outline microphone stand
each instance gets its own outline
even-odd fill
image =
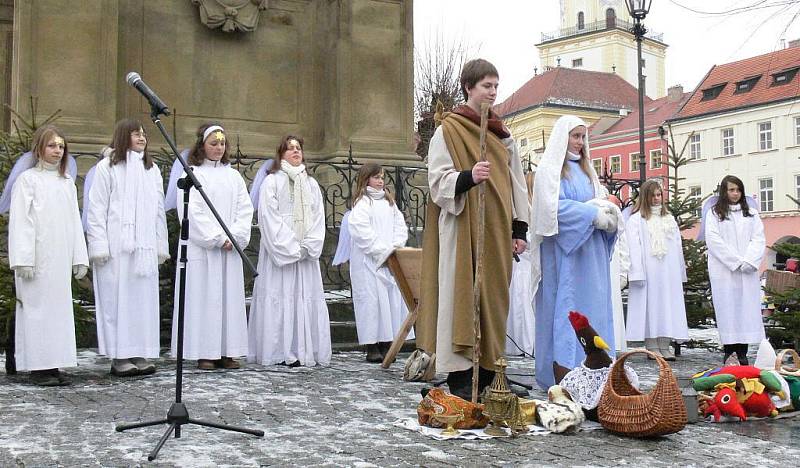
[[[260,437],[264,437],[264,431],[244,428],[191,418],[185,405],[182,401],[183,367],[184,316],[185,304],[185,287],[187,259],[187,242],[189,238],[188,207],[191,187],[194,187],[208,206],[247,267],[256,277],[258,273],[252,263],[235,241],[231,233],[205,192],[195,175],[177,149],[174,142],[165,129],[159,117],[161,111],[155,106],[151,106],[151,119],[166,140],[176,157],[181,163],[185,171],[185,176],[178,181],[178,187],[184,190],[182,209],[182,216],[180,237],[178,317],[177,332],[177,362],[175,382],[175,401],[171,404],[165,419],[117,425],[115,429],[120,432],[130,429],[165,424],[169,425],[156,446],[148,455],[148,460],[153,461],[166,441],[173,432],[175,438],[181,438],[181,425],[192,424],[254,435]]]

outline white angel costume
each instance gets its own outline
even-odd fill
[[[306,174],[304,165],[293,167],[283,160],[280,170],[265,178],[260,191],[258,218],[261,239],[258,266],[259,275],[255,282],[250,312],[248,361],[268,365],[282,363],[309,366],[329,364],[331,356],[330,324],[321,276],[319,261],[323,246],[325,233],[324,210],[322,196],[318,183]]]
[[[155,358],[159,356],[159,287],[158,264],[169,258],[167,230],[164,208],[163,182],[157,164],[148,169],[144,167],[143,154],[129,150],[126,161],[111,165],[110,157],[105,158],[97,164],[89,195],[87,239],[89,256],[94,272],[93,279],[95,297],[99,353],[114,359],[126,359],[134,357]]]
[[[184,359],[196,359],[217,360],[223,357],[247,356],[248,342],[243,270],[241,258],[236,250],[227,251],[222,248],[228,238],[208,206],[196,190],[191,189],[188,209],[189,225],[189,237],[187,248],[184,331]],[[205,160],[202,165],[192,167],[193,172],[221,217],[231,232],[237,245],[243,249],[249,244],[253,217],[253,208],[242,176],[234,169],[217,161]],[[178,291],[176,287],[171,350],[174,357],[177,353]],[[176,194],[176,200],[183,201],[184,191],[180,188]],[[182,206],[178,211],[178,218],[183,220]]]
[[[16,362],[17,370],[41,370],[77,366],[71,276],[75,266],[88,267],[88,257],[79,214],[75,183],[70,174],[60,175],[55,164],[49,164],[42,161],[33,168],[24,171],[6,188],[11,190],[9,229],[9,262],[11,269],[17,272],[15,280],[17,301],[15,318]],[[33,269],[33,277],[27,280],[20,277],[20,269]]]
[[[359,344],[372,344],[380,342],[392,342],[408,312],[394,277],[384,262],[394,250],[405,245],[408,235],[408,229],[403,215],[394,203],[390,204],[385,195],[385,191],[367,187],[367,192],[354,206],[348,220],[348,226],[352,242],[350,258],[350,271],[353,305],[355,313]],[[411,332],[409,339],[415,337]]]

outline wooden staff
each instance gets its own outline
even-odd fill
[[[476,255],[476,269],[474,278],[473,291],[474,329],[475,338],[472,356],[472,392],[471,399],[473,403],[478,403],[479,371],[479,365],[481,354],[480,345],[481,347],[480,306],[481,290],[480,290],[483,273],[483,260],[485,229],[485,194],[487,181],[483,181],[478,187],[478,227]],[[485,102],[481,104],[480,139],[480,162],[486,162],[486,136],[488,124],[488,118],[489,104]]]

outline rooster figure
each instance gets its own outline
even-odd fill
[[[577,338],[587,356],[581,365],[565,373],[561,379],[557,380],[574,402],[578,403],[583,409],[588,419],[597,421],[597,407],[608,377],[613,360],[608,353],[610,348],[589,323],[587,317],[576,311],[571,311],[568,316]],[[632,385],[638,388],[638,378],[631,368],[626,366],[625,370]]]

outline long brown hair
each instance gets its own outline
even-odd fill
[[[68,163],[68,148],[66,139],[62,131],[53,125],[48,124],[40,127],[36,130],[33,136],[32,153],[36,161],[40,161],[48,144],[53,137],[57,136],[64,140],[64,147],[63,154],[58,167],[58,171],[61,176],[65,176]]]
[[[112,166],[121,162],[127,162],[127,153],[131,147],[130,141],[132,133],[138,131],[144,131],[141,122],[135,119],[126,118],[118,122],[115,127],[113,138],[111,146],[114,150],[111,156],[111,164]],[[153,165],[153,161],[147,151],[147,146],[145,146],[143,162],[146,169],[150,169]]]
[[[282,139],[276,149],[275,157],[274,158],[274,162],[271,167],[268,171],[269,174],[275,173],[281,169],[281,163],[283,154],[288,150],[289,143],[292,139],[298,142],[303,153],[303,162],[305,162],[304,141],[302,137],[295,136],[291,135],[285,135]]]
[[[366,195],[368,185],[370,178],[383,173],[383,169],[380,165],[373,163],[366,163],[358,170],[356,181],[357,179],[355,193],[353,201],[353,207],[362,198]],[[389,203],[390,205],[394,205],[394,198],[384,185],[385,198]]]
[[[189,164],[193,166],[201,166],[206,158],[206,154],[204,148],[204,144],[203,135],[206,130],[212,126],[221,126],[221,124],[217,122],[206,122],[199,127],[196,133],[196,139],[194,144],[190,149],[187,159]],[[222,129],[222,133],[226,136],[225,145],[225,149],[220,162],[225,165],[229,164],[229,149],[226,132]],[[211,136],[216,132],[212,132]]]
[[[669,212],[666,205],[666,201],[663,195],[663,190],[660,185],[656,180],[650,179],[643,184],[640,189],[635,208],[633,212],[640,212],[641,217],[648,220],[652,214],[652,210],[653,206],[651,202],[652,196],[658,191],[662,191],[662,201],[660,213],[661,216],[667,215]]]
[[[746,199],[744,185],[741,179],[732,175],[728,175],[723,178],[718,187],[718,198],[713,208],[714,213],[715,213],[720,221],[727,219],[730,209],[730,202],[727,195],[728,183],[732,183],[738,186],[741,194],[740,200],[737,204],[741,207],[742,215],[746,217],[752,216],[749,210],[749,205]]]

